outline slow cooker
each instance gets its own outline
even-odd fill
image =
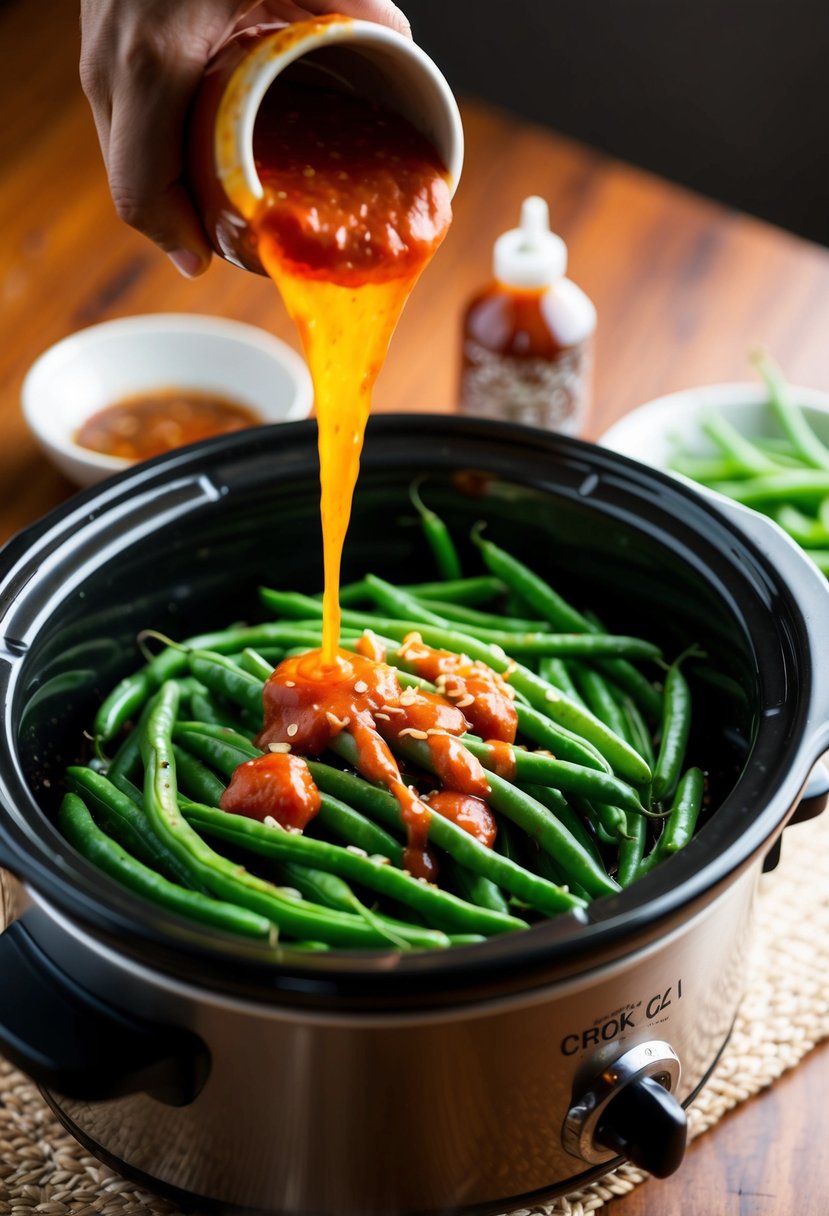
[[[404,583],[434,576],[406,494],[412,478],[426,474],[430,501],[461,539],[483,518],[491,536],[543,573],[573,602],[594,607],[615,631],[648,635],[674,655],[693,642],[706,654],[692,666],[695,714],[689,753],[707,771],[713,809],[688,847],[630,889],[592,904],[587,919],[567,915],[508,936],[443,952],[307,954],[240,943],[142,902],[76,856],[54,827],[64,765],[78,757],[100,696],[138,663],[135,635],[148,627],[177,638],[258,615],[257,584],[316,591],[321,581],[317,456],[312,422],[253,430],[174,452],[79,495],[10,543],[0,555],[0,858],[6,881],[8,927],[0,938],[0,1050],[37,1080],[67,1128],[101,1158],[188,1206],[237,1213],[344,1216],[505,1211],[578,1186],[627,1157],[662,1175],[679,1165],[685,1140],[684,1111],[717,1063],[740,1002],[754,891],[764,864],[772,864],[785,823],[821,808],[823,787],[809,775],[829,743],[829,679],[821,659],[829,618],[828,584],[772,523],[606,450],[529,428],[444,416],[380,416],[371,422],[346,550],[346,580],[370,570]]]

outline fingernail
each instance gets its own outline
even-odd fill
[[[170,260],[178,271],[185,277],[191,279],[197,277],[202,271],[204,267],[203,259],[196,253],[190,250],[183,249],[174,251],[168,254]]]

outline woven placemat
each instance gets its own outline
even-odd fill
[[[772,1083],[829,1033],[829,812],[812,821],[786,831],[779,869],[762,879],[748,991],[732,1036],[711,1079],[689,1113],[693,1138],[708,1130],[733,1107]],[[100,1163],[63,1130],[32,1084],[5,1062],[0,1062],[0,1216],[169,1216],[183,1216],[176,1206],[147,1192]],[[626,1165],[598,1182],[549,1205],[523,1209],[511,1216],[586,1216],[645,1181],[645,1173]]]

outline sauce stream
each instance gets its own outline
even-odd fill
[[[323,637],[320,661],[325,668],[336,665],[340,625],[338,593],[341,561],[374,383],[386,357],[389,342],[411,289],[443,238],[452,219],[447,174],[431,144],[405,120],[382,106],[356,96],[307,86],[281,76],[273,84],[260,109],[254,136],[254,153],[265,196],[253,219],[261,262],[277,286],[300,334],[314,385],[319,437],[324,573]]]

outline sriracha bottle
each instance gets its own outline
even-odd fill
[[[463,322],[460,408],[463,413],[522,422],[573,435],[582,432],[589,406],[592,363],[592,340],[596,322],[596,309],[583,291],[565,276],[568,252],[562,239],[550,231],[548,206],[542,198],[533,195],[522,202],[520,227],[502,234],[495,243],[493,261],[494,280],[468,303]]]

